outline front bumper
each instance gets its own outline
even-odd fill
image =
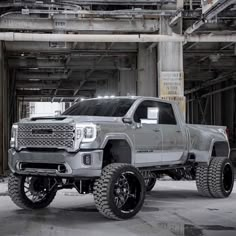
[[[65,151],[48,152],[40,151],[29,151],[23,150],[18,152],[14,149],[9,149],[9,155],[8,162],[10,170],[14,173],[22,175],[29,175],[52,176],[58,176],[67,178],[70,177],[77,177],[81,178],[94,177],[98,177],[101,175],[103,156],[103,150],[82,151],[75,153],[69,153]],[[91,156],[91,165],[85,165],[83,162],[83,157],[88,154]]]

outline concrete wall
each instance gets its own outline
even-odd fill
[[[119,72],[119,76],[118,91],[118,95],[123,96],[132,96],[136,95],[137,91],[136,87],[137,79],[137,71],[135,70],[122,70],[120,71]]]

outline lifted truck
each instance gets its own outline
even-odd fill
[[[40,209],[48,206],[54,198],[58,190],[65,188],[75,188],[79,193],[84,194],[93,193],[97,210],[106,217],[113,219],[127,219],[137,214],[143,205],[146,191],[151,191],[155,184],[157,178],[165,173],[175,179],[185,178],[190,179],[196,179],[197,188],[200,194],[207,197],[220,198],[228,197],[233,189],[234,179],[233,167],[229,158],[230,150],[225,127],[186,124],[183,119],[175,103],[149,97],[111,97],[113,98],[89,99],[79,102],[57,117],[42,117],[25,119],[13,125],[12,129],[11,146],[9,153],[9,166],[12,172],[9,182],[9,194],[14,203],[18,206],[25,209]]]

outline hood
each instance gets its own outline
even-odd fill
[[[99,123],[104,123],[102,122],[109,123],[117,123],[122,122],[122,118],[118,117],[110,117],[92,116],[51,116],[47,116],[45,117],[36,117],[24,119],[19,122],[22,123],[62,123],[60,124],[67,123],[82,123],[86,122]]]

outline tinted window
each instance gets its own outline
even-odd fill
[[[171,104],[161,102],[153,101],[145,101],[141,103],[136,110],[134,116],[134,121],[139,123],[141,120],[142,119],[147,119],[147,113],[148,107],[158,107],[159,109],[159,124],[165,124],[172,125],[176,125],[176,121],[174,113]]]
[[[123,98],[125,99],[118,98],[115,98],[111,99],[101,99],[85,100],[77,103],[63,113],[63,115],[80,116],[98,116],[117,117],[123,117],[128,111],[132,105],[134,103],[135,99],[129,99]]]
[[[159,124],[163,124],[176,125],[176,121],[172,106],[171,104],[166,103],[158,102],[159,106]]]
[[[138,123],[142,122],[141,121],[141,119],[147,119],[147,113],[148,107],[157,107],[158,105],[158,103],[154,101],[145,101],[141,103],[136,110],[134,116],[134,121]]]

